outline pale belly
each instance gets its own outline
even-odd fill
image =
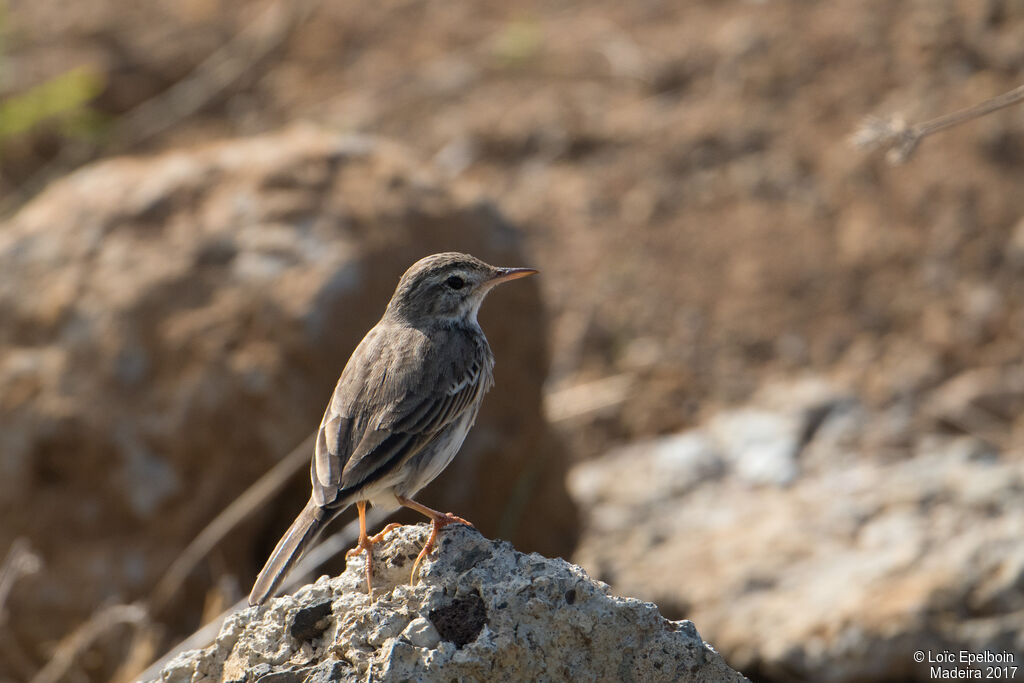
[[[395,494],[411,498],[440,474],[450,463],[461,447],[476,418],[477,409],[470,409],[460,419],[440,432],[435,439],[400,468],[395,474],[377,481],[361,490],[359,497],[368,500],[375,507],[390,511],[400,507]]]

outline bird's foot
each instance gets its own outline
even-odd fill
[[[403,525],[396,523],[391,523],[377,534],[371,537],[362,533],[356,546],[346,552],[346,558],[353,557],[365,551],[367,556],[366,559],[366,570],[367,592],[372,598],[373,555],[372,551],[375,544],[381,542],[387,534]]]
[[[429,553],[435,545],[440,530],[449,525],[454,524],[462,524],[474,528],[473,524],[463,518],[451,513],[438,513],[435,515],[431,515],[432,529],[427,541],[414,563],[410,577],[410,584],[415,586],[418,569],[422,561]]]

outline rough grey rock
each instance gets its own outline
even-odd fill
[[[207,648],[183,653],[166,666],[159,679],[167,683],[205,683],[215,681],[453,681],[585,680],[600,681],[743,681],[701,637],[692,622],[666,620],[653,604],[611,595],[607,585],[591,580],[583,570],[562,560],[518,553],[508,542],[487,540],[476,531],[463,526],[447,527],[430,559],[423,564],[417,585],[407,583],[412,562],[430,529],[426,524],[401,527],[376,548],[374,600],[366,595],[363,556],[351,561],[342,576],[321,579],[262,607],[245,609],[228,618],[215,642]]]

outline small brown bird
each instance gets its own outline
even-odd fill
[[[290,568],[313,542],[324,527],[354,502],[361,522],[358,545],[350,554],[366,551],[367,591],[372,594],[372,548],[396,523],[372,537],[366,536],[365,503],[388,508],[409,507],[432,519],[432,533],[413,565],[412,578],[445,525],[468,522],[454,515],[441,513],[411,499],[415,494],[442,472],[458,451],[475,420],[484,394],[492,384],[493,355],[476,317],[483,299],[495,285],[538,272],[531,268],[497,268],[466,254],[450,252],[431,255],[413,264],[402,277],[383,316],[357,346],[342,373],[320,425],[311,466],[312,495],[309,501],[278,543],[255,582],[249,597],[249,605],[261,604],[274,593]]]

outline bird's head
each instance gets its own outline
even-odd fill
[[[411,324],[420,324],[434,321],[451,324],[462,322],[474,325],[481,304],[487,293],[497,284],[534,274],[536,270],[528,268],[505,268],[492,266],[472,256],[456,252],[445,252],[426,257],[413,264],[403,275],[388,306],[386,316]]]

